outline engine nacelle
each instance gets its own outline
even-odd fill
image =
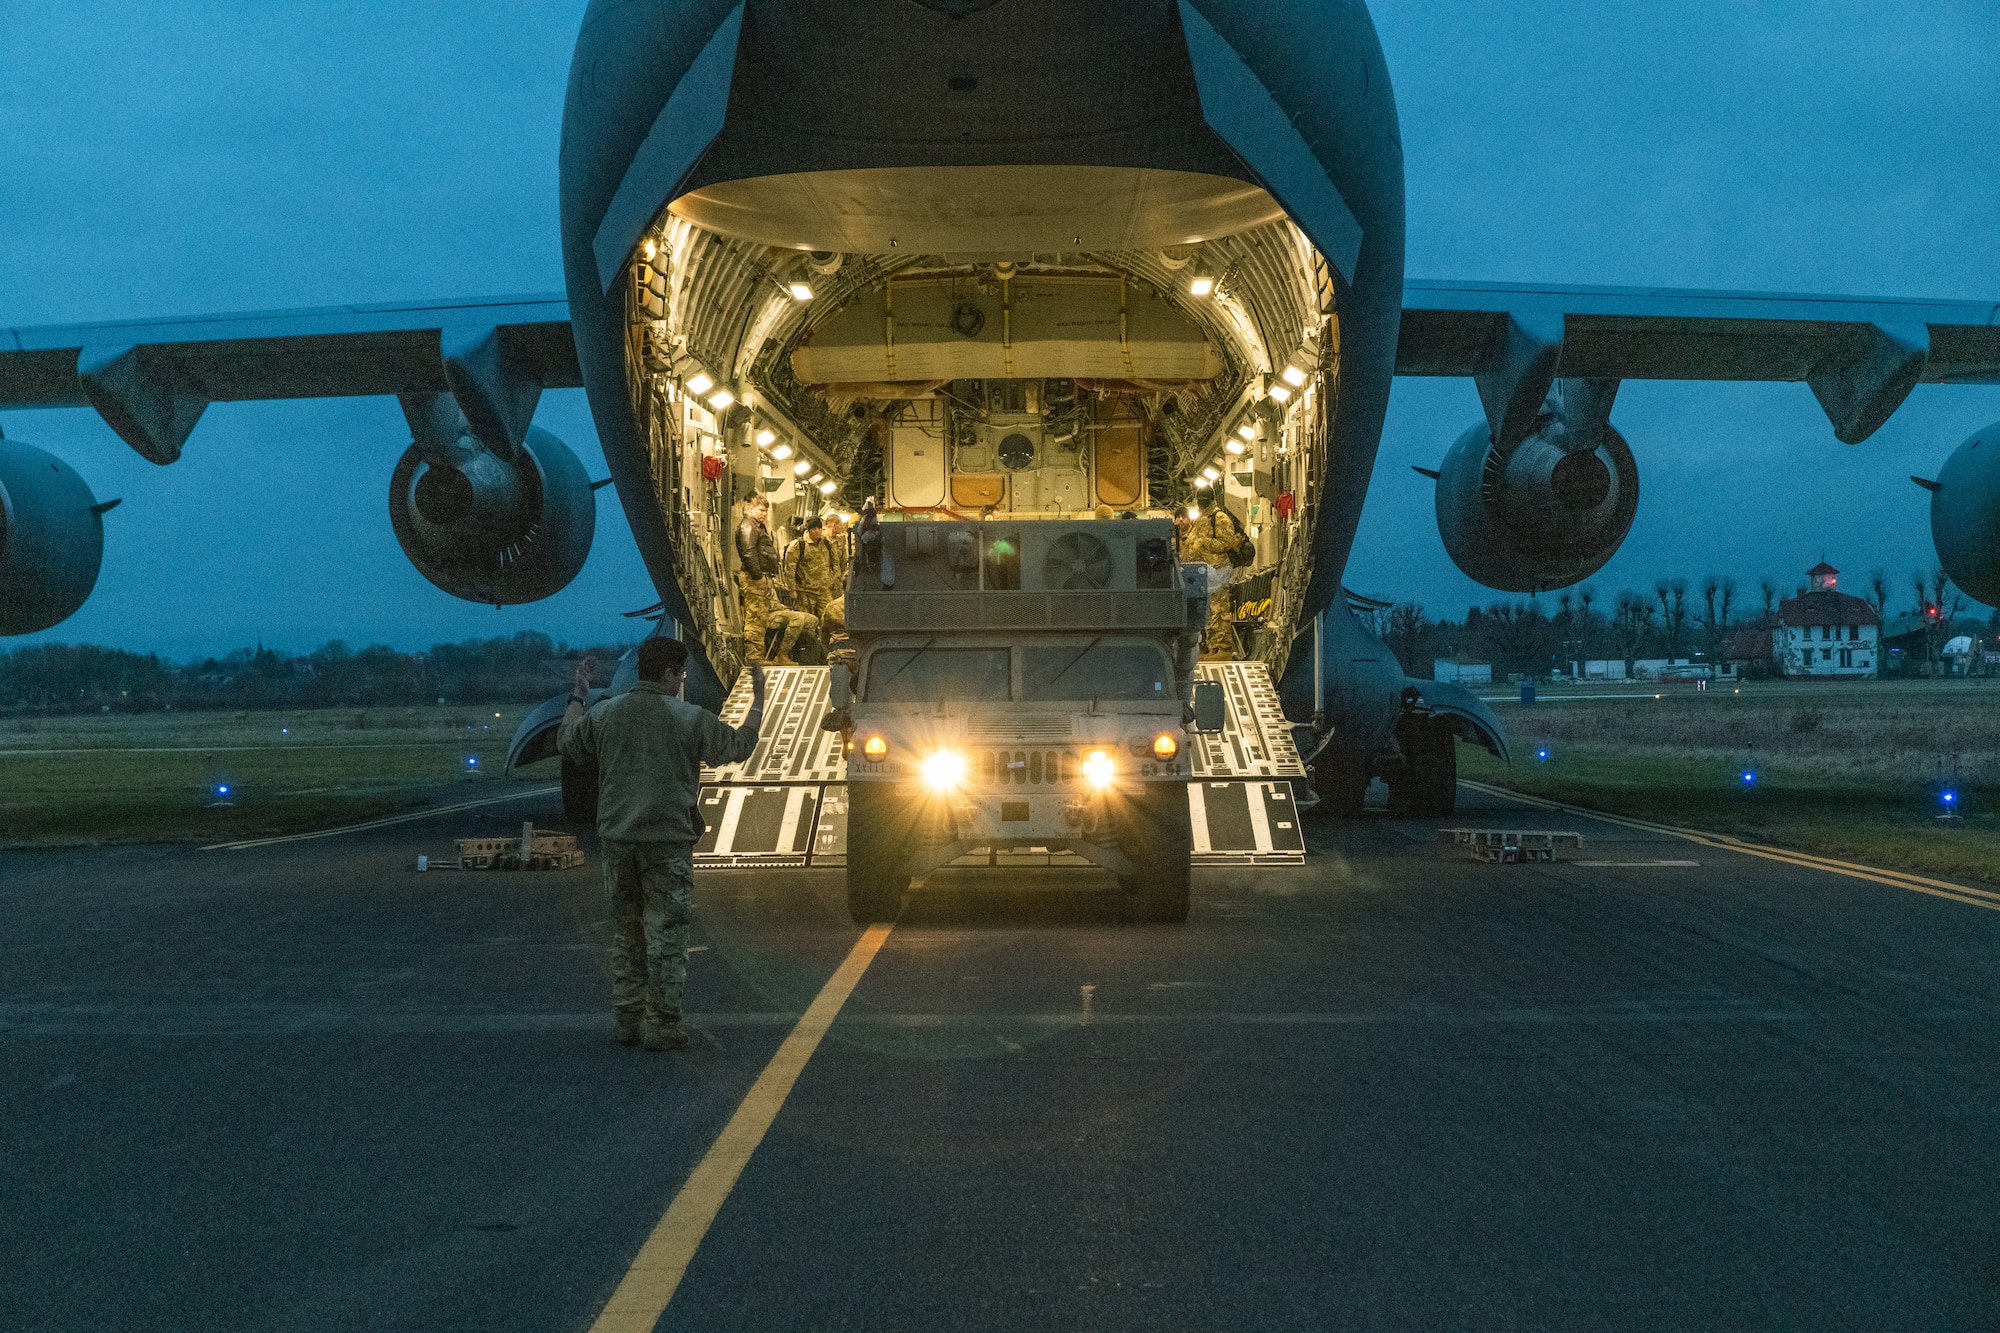
[[[104,550],[102,513],[111,506],[98,504],[86,482],[69,466],[51,454],[18,441],[0,438],[0,636],[43,631],[63,621],[80,607],[92,592]]]
[[[390,485],[391,520],[400,545],[413,564],[431,582],[453,596],[502,606],[547,598],[567,585],[584,566],[594,534],[595,502],[588,476],[574,453],[553,434],[531,426],[526,433],[522,464],[516,465],[491,452],[468,435],[459,439],[448,462],[415,444],[400,459]]]
[[[1941,567],[1957,587],[1973,599],[1991,605],[2000,605],[2000,423],[1995,423],[1974,434],[1950,455],[1934,483],[1926,483],[1931,490],[1931,525],[1934,544]]]
[[[1560,414],[1545,411],[1532,434],[1503,457],[1493,449],[1488,425],[1482,422],[1466,430],[1451,447],[1438,473],[1435,498],[1438,527],[1448,554],[1462,571],[1482,585],[1504,591],[1530,593],[1572,585],[1594,573],[1615,553],[1631,526],[1638,500],[1638,473],[1631,451],[1617,431],[1604,422],[1586,430],[1573,429]]]

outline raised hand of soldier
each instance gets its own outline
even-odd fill
[[[572,694],[587,701],[592,685],[596,665],[594,657],[586,656],[576,667],[573,675]]]

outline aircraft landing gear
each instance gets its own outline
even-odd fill
[[[1454,812],[1456,797],[1456,732],[1450,724],[1428,715],[1407,711],[1397,723],[1397,740],[1403,759],[1388,773],[1389,798],[1388,807],[1390,814],[1405,817],[1448,817]]]
[[[599,809],[600,777],[596,762],[575,762],[564,758],[561,763],[561,793],[565,816],[570,822],[590,826],[595,826]]]
[[[1336,817],[1355,818],[1361,815],[1371,779],[1368,760],[1338,750],[1330,745],[1313,761],[1312,778],[1315,792],[1320,803],[1317,809]]]

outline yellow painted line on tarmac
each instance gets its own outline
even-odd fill
[[[331,837],[421,820],[465,810],[552,793],[560,790],[559,784],[525,789],[507,794],[444,806],[430,807],[406,813],[316,831],[223,843],[204,846],[201,850],[225,850],[238,851],[280,844]]]
[[[1484,783],[1462,779],[1460,784],[1485,793],[1644,831],[1659,833],[1713,848],[1863,880],[2000,912],[2000,892],[1962,885],[1918,875],[1778,848],[1729,835],[1633,818],[1575,806]]]
[[[591,1328],[589,1333],[645,1333],[652,1329],[672,1298],[698,1248],[749,1159],[764,1138],[804,1068],[891,931],[891,925],[881,924],[867,928],[792,1030],[666,1210]]]

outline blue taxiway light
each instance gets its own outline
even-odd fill
[[[1756,772],[1747,770],[1741,774],[1741,781],[1746,785],[1754,785],[1756,781]]]
[[[1536,754],[1538,761],[1546,762],[1550,757],[1550,751],[1548,747],[1544,746],[1537,749]]]

